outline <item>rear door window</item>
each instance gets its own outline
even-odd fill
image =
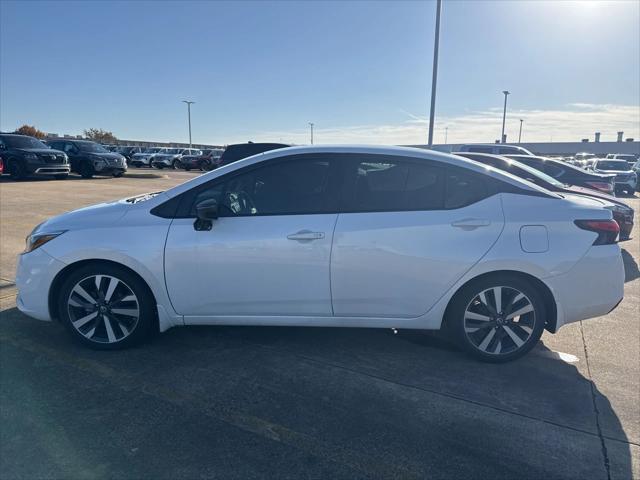
[[[350,179],[345,193],[344,212],[399,211],[426,210],[442,209],[444,201],[444,172],[442,168],[434,165],[430,162],[418,160],[414,161],[378,155],[363,155],[350,163],[349,174]]]
[[[487,180],[481,175],[461,169],[449,168],[447,172],[446,181],[446,190],[445,203],[444,207],[447,209],[457,209],[477,202],[488,196]]]

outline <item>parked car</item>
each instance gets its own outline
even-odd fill
[[[576,154],[575,154],[574,158],[579,161],[594,160],[598,159],[598,156],[595,154],[587,152],[580,152]]]
[[[168,149],[165,147],[153,147],[145,149],[144,152],[134,154],[130,162],[132,166],[140,167],[145,166],[151,167],[151,163],[153,159],[156,154],[161,153]]]
[[[49,219],[34,229],[19,260],[16,280],[19,310],[41,320],[59,319],[79,343],[98,349],[119,349],[142,341],[153,331],[180,325],[212,324],[444,329],[470,354],[484,361],[503,362],[520,357],[536,345],[544,329],[554,332],[568,323],[607,314],[622,301],[624,290],[624,268],[617,238],[619,226],[599,203],[584,197],[565,198],[512,176],[453,155],[418,149],[395,147],[309,147],[276,150],[222,167],[169,190],[86,208]]]
[[[612,211],[613,216],[620,228],[620,240],[628,240],[634,225],[634,210],[615,196],[597,190],[576,186],[570,186],[562,183],[541,171],[515,160],[506,157],[494,155],[464,152],[458,152],[454,154],[504,171],[535,184],[550,191],[566,195],[577,195],[584,196],[604,202],[604,207]]]
[[[522,147],[513,145],[499,144],[467,144],[459,146],[458,151],[463,152],[470,152],[503,155],[509,154],[524,155],[533,155],[533,153]]]
[[[630,154],[608,154],[605,159],[616,160],[624,160],[632,166],[640,159],[640,155]]]
[[[181,168],[183,168],[188,171],[192,169],[199,169],[203,171],[209,171],[219,167],[221,156],[224,151],[223,149],[208,149],[203,151],[201,155],[185,155],[181,158],[180,163]]]
[[[600,159],[595,162],[592,168],[593,172],[604,174],[615,174],[615,189],[616,193],[623,191],[631,195],[634,193],[637,183],[637,174],[632,170],[632,166],[628,164],[625,160],[614,160]]]
[[[31,176],[53,176],[57,179],[66,179],[70,170],[68,157],[63,152],[51,148],[39,140],[29,136],[14,134],[0,134],[0,153],[3,159],[4,167],[11,177],[18,180]]]
[[[94,142],[86,140],[61,139],[49,141],[49,145],[66,153],[70,159],[71,170],[79,174],[84,178],[90,178],[96,175],[105,175],[119,177],[123,175],[127,169],[127,165],[124,157],[117,153],[110,152],[100,145]]]
[[[152,167],[160,169],[167,168],[181,168],[181,159],[183,155],[201,155],[202,151],[198,149],[182,148],[171,148],[156,154],[151,161]]]
[[[598,190],[608,193],[614,193],[614,181],[615,175],[603,175],[587,171],[578,167],[544,157],[537,156],[515,155],[506,155],[507,157],[518,161],[546,173],[557,180],[565,184],[579,186]]]
[[[256,143],[250,142],[243,144],[233,144],[226,147],[220,159],[219,166],[223,166],[248,157],[276,149],[286,148],[291,145],[276,143]]]
[[[121,146],[115,151],[124,156],[128,164],[130,164],[134,155],[140,153],[144,151],[144,147],[134,146]]]
[[[0,155],[0,174],[1,176],[4,172],[4,162],[2,157]]]
[[[632,169],[636,174],[637,177],[640,178],[640,160],[638,161],[636,161],[632,167]],[[640,181],[636,183],[636,191],[640,191]]]

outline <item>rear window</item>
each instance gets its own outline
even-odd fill
[[[486,153],[490,154],[493,153],[493,148],[491,147],[471,147],[467,150],[470,152],[479,153]]]

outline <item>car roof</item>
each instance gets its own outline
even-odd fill
[[[212,171],[194,178],[165,192],[170,197],[180,194],[196,186],[238,169],[275,158],[292,155],[329,153],[336,154],[364,154],[411,157],[437,161],[447,164],[464,168],[495,178],[524,190],[534,191],[553,196],[554,194],[532,183],[508,173],[472,160],[446,153],[419,148],[394,146],[352,145],[316,145],[312,146],[300,146],[288,147],[272,150],[254,155],[220,167]]]

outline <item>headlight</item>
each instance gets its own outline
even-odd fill
[[[28,253],[38,248],[48,242],[61,235],[65,231],[58,231],[58,232],[31,234],[26,237],[26,244],[25,249],[23,253]]]
[[[28,160],[37,160],[38,158],[36,154],[32,153],[26,153],[24,156],[25,159]]]

